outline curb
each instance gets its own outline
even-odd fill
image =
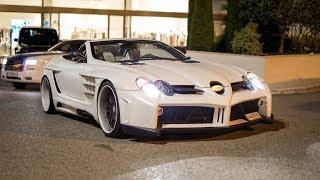
[[[317,86],[311,86],[295,88],[281,89],[270,90],[272,91],[270,92],[274,95],[287,94],[298,94],[311,93],[320,92],[320,85],[315,85]]]

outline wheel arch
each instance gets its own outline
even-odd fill
[[[119,100],[119,95],[118,97],[117,89],[115,87],[114,83],[108,79],[103,79],[100,83],[97,92],[97,97],[95,101],[96,103],[96,107],[97,121],[100,125],[103,130],[104,130],[101,123],[102,119],[100,119],[99,111],[100,105],[99,101],[101,97],[100,96],[101,91],[104,85],[109,86],[108,88],[111,90],[115,98],[117,110],[118,110],[117,115],[119,119],[118,120],[121,125],[121,115],[120,111],[121,111]],[[111,84],[113,86],[110,86]],[[107,83],[109,84],[106,84]]]

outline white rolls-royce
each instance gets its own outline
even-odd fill
[[[18,89],[22,89],[28,84],[40,84],[42,76],[43,76],[44,66],[52,59],[68,52],[77,50],[86,40],[69,40],[67,41],[63,41],[57,44],[51,48],[47,51],[43,52],[38,52],[19,54],[12,56],[7,57],[2,60],[1,77],[4,81],[12,82],[14,86]]]
[[[143,130],[140,132],[150,132],[158,134],[164,133],[172,130],[177,132],[182,131],[235,127],[241,125],[248,125],[262,121],[272,123],[273,117],[271,110],[271,96],[270,89],[264,81],[253,73],[236,67],[214,63],[214,59],[210,61],[193,60],[177,50],[159,41],[132,39],[115,39],[99,41],[88,41],[75,53],[56,58],[51,61],[46,65],[41,84],[42,105],[45,113],[53,113],[57,111],[83,116],[91,116],[98,122],[107,136],[117,137],[124,133],[130,133],[134,130]]]

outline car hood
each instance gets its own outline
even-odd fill
[[[141,74],[141,75],[151,79],[152,80],[163,80],[173,85],[196,85],[202,87],[210,87],[210,81],[217,81],[221,83],[225,86],[229,86],[230,83],[242,81],[242,76],[245,75],[241,70],[232,66],[215,63],[209,62],[203,62],[187,63],[179,61],[157,60],[151,60],[149,61],[140,61],[141,64],[131,65],[123,65],[138,70]]]
[[[31,57],[43,56],[50,55],[54,55],[65,54],[65,52],[59,51],[53,51],[47,52],[49,51],[45,51],[43,52],[38,52],[28,53],[18,54],[10,56],[7,57],[8,60],[21,59],[25,59]]]

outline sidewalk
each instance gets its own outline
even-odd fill
[[[303,93],[320,92],[320,79],[298,79],[300,80],[296,80],[278,83],[270,84],[269,85],[272,92],[272,94],[290,94]]]

